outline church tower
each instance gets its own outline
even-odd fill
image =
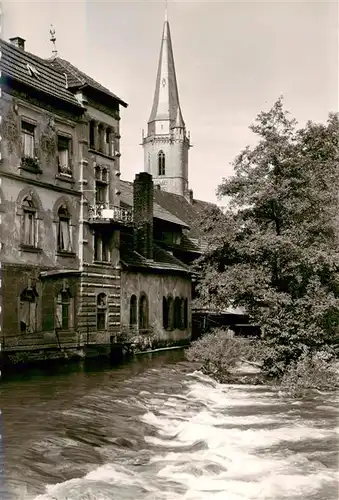
[[[148,123],[147,136],[143,138],[142,144],[144,151],[144,170],[152,175],[154,184],[169,192],[187,197],[189,196],[188,179],[188,153],[191,146],[189,137],[186,133],[186,129],[180,106],[169,24],[166,11],[165,23],[164,22],[153,105]]]

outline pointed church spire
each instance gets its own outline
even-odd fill
[[[167,1],[166,3],[165,16],[157,74],[155,90],[152,109],[148,123],[148,131],[149,135],[160,132],[156,132],[156,122],[162,122],[162,128],[166,134],[165,128],[167,131],[175,125],[178,109],[180,109],[178,90],[171,39],[169,23],[167,19]],[[183,118],[180,110],[181,120],[184,126]],[[163,128],[164,122],[167,122],[167,127]]]
[[[181,110],[179,106],[178,105],[177,111],[176,118],[174,126],[174,128],[185,128],[185,124],[183,119]]]

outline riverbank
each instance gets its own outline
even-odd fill
[[[1,377],[17,372],[27,371],[31,368],[48,367],[54,367],[61,365],[82,363],[85,361],[100,360],[112,366],[122,363],[129,360],[134,356],[182,348],[190,345],[189,341],[185,339],[175,342],[153,339],[149,339],[141,338],[141,341],[105,344],[92,344],[79,347],[74,346],[70,347],[54,348],[56,347],[49,348],[10,350],[0,351],[0,369]]]

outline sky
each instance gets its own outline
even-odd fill
[[[168,17],[170,24],[182,112],[193,143],[189,159],[189,183],[195,198],[216,202],[215,190],[223,179],[232,175],[232,160],[246,145],[254,142],[254,138],[248,127],[262,110],[271,108],[278,97],[283,94],[286,107],[302,126],[309,119],[318,122],[325,122],[329,112],[338,110],[338,2],[318,1],[200,1],[168,0]],[[60,1],[4,0],[2,4],[2,39],[20,36],[26,39],[26,49],[42,57],[50,57],[52,53],[49,31],[51,23],[55,29],[58,54],[101,83],[129,104],[127,109],[121,108],[121,170],[123,180],[133,180],[136,173],[143,170],[143,151],[140,145],[142,129],[146,129],[152,105],[165,9],[165,0],[111,1],[80,0]]]

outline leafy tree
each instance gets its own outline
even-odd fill
[[[247,146],[235,159],[233,165],[235,174],[230,178],[224,179],[218,190],[219,197],[229,196],[230,204],[222,213],[216,208],[204,213],[201,224],[209,243],[208,250],[197,264],[201,279],[198,289],[200,305],[224,309],[230,305],[244,307],[253,321],[261,324],[266,351],[264,362],[267,372],[283,373],[287,365],[299,358],[306,347],[316,351],[334,342],[338,335],[339,323],[339,152],[338,144],[339,114],[330,114],[326,124],[307,123],[304,128],[297,128],[297,123],[284,108],[281,97],[269,111],[260,113],[250,128],[260,138],[254,147]]]

